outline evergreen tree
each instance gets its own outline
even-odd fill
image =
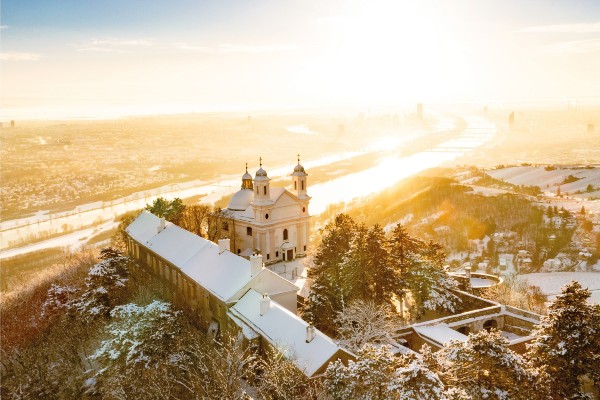
[[[345,302],[348,303],[351,301],[359,299],[365,300],[371,298],[372,288],[374,285],[369,267],[369,260],[374,256],[369,254],[367,241],[368,229],[365,224],[361,224],[355,227],[355,233],[348,252],[348,256],[342,266],[342,278],[340,283],[342,287]]]
[[[563,288],[562,292],[549,307],[548,314],[533,334],[534,338],[527,354],[530,363],[539,369],[541,382],[549,389],[553,399],[576,398],[583,398],[580,379],[585,376],[594,381],[597,388],[600,384],[600,305],[591,305],[587,301],[591,294],[589,290],[583,289],[579,283],[575,281]]]
[[[430,369],[425,360],[415,355],[401,356],[394,356],[387,346],[379,346],[367,345],[357,352],[357,360],[348,362],[347,367],[339,360],[330,364],[326,372],[325,383],[325,389],[332,398],[337,400],[374,399],[396,400],[421,399],[444,400],[448,399],[445,387],[436,372]]]
[[[311,290],[307,304],[303,310],[303,317],[323,330],[332,330],[335,326],[334,322],[338,312],[342,309],[345,301],[344,296],[344,290],[342,286],[343,266],[346,262],[348,253],[355,234],[356,226],[354,222],[348,215],[339,214],[324,229],[322,241],[318,248],[314,261],[314,265],[308,272],[308,278],[312,280]]]
[[[458,288],[457,282],[451,277],[447,273],[444,269],[445,255],[442,251],[441,245],[433,242],[429,242],[415,259],[410,268],[405,274],[405,279],[408,284],[411,293],[416,302],[417,314],[419,316],[423,314],[425,310],[432,310],[441,309],[453,312],[457,311],[461,300],[451,291]]]
[[[367,252],[369,256],[367,262],[367,270],[369,274],[371,283],[371,296],[378,305],[385,302],[392,304],[393,295],[397,293],[397,289],[400,285],[400,278],[398,273],[394,268],[387,247],[387,241],[384,230],[380,225],[377,224],[369,229],[367,236]]]
[[[523,358],[506,347],[509,342],[496,331],[490,331],[483,330],[474,335],[470,335],[465,342],[453,341],[437,353],[437,357],[441,360],[442,369],[441,378],[467,393],[469,399],[528,400],[535,398],[532,384],[534,381],[533,376]]]
[[[159,196],[151,205],[146,205],[145,209],[157,216],[165,219],[175,224],[179,224],[179,222],[185,208],[185,206],[180,198],[176,198],[171,201],[169,201]]]
[[[349,361],[347,367],[339,360],[330,364],[326,372],[325,387],[329,395],[336,400],[362,400],[393,399],[399,397],[394,397],[389,385],[396,369],[400,367],[399,359],[394,356],[387,346],[378,347],[371,345],[367,345],[357,352],[357,361]]]

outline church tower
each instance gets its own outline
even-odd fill
[[[256,172],[254,180],[254,199],[253,204],[258,205],[265,205],[272,204],[272,201],[270,197],[270,180],[267,175],[266,171],[262,167],[262,158],[259,159],[260,164],[260,168]]]
[[[292,193],[300,199],[307,199],[307,178],[308,174],[305,171],[304,167],[300,163],[300,156],[298,153],[298,164],[296,165],[292,174]]]
[[[248,165],[246,162],[246,169],[245,173],[242,177],[242,184],[241,189],[246,189],[253,190],[253,181],[252,177],[248,172]]]

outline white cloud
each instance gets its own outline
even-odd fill
[[[556,43],[552,45],[546,46],[542,48],[543,52],[555,54],[581,54],[600,51],[600,39],[590,39],[588,40],[569,41]]]
[[[108,38],[104,38],[100,39],[92,39],[75,45],[77,51],[86,52],[124,52],[128,49],[139,47],[148,47],[153,45],[152,41],[145,39],[130,39]]]
[[[41,54],[25,52],[0,52],[0,60],[5,61],[36,61],[41,58]]]
[[[210,54],[237,54],[241,53],[249,54],[272,53],[296,50],[296,46],[290,45],[246,45],[224,44],[216,46],[201,46],[184,43],[178,42],[180,43],[175,43],[175,47],[181,50],[191,51]]]
[[[596,33],[600,32],[600,22],[596,22],[592,23],[586,23],[564,24],[551,25],[537,26],[528,27],[520,30],[519,32],[536,33]]]
[[[0,29],[8,29],[8,26],[6,25],[0,25]]]

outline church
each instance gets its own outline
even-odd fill
[[[230,239],[230,251],[241,256],[248,257],[256,253],[261,254],[266,265],[284,261],[290,261],[296,258],[305,256],[309,245],[309,225],[310,217],[308,209],[310,198],[307,194],[307,175],[298,155],[298,162],[291,175],[291,189],[270,187],[270,179],[262,165],[262,157],[254,178],[248,172],[247,163],[245,173],[242,177],[241,189],[234,194],[223,213],[226,221],[223,227]]]

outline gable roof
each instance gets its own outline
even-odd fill
[[[290,292],[298,292],[300,288],[286,279],[268,269],[264,269],[256,275],[231,297],[232,300],[236,300],[240,298],[251,288],[261,293],[268,293],[269,295],[273,295]]]
[[[178,268],[187,275],[223,301],[228,301],[247,283],[251,280],[251,269],[249,261],[228,251],[219,254],[218,246],[210,241],[183,229],[167,221],[165,228],[159,232],[160,218],[144,210],[125,230],[131,237]]]
[[[330,338],[318,330],[314,338],[310,343],[306,343],[306,331],[309,324],[276,302],[271,300],[269,309],[264,315],[260,316],[260,300],[262,295],[255,290],[251,289],[229,310],[267,340],[272,345],[278,349],[309,377],[314,376],[317,372],[321,372],[326,365],[337,356],[345,357],[351,357],[346,351],[342,349]]]

